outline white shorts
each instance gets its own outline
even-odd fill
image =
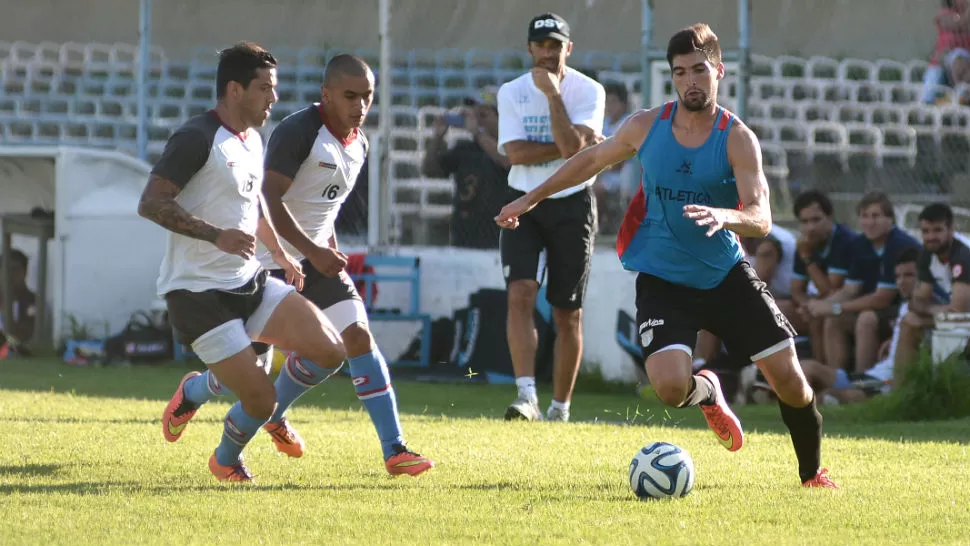
[[[280,302],[296,289],[292,286],[272,277],[267,277],[263,288],[257,294],[221,296],[223,298],[259,298],[257,303],[251,300],[242,304],[249,303],[249,307],[255,306],[248,315],[236,311],[238,316],[210,329],[198,337],[191,345],[192,349],[206,365],[220,362],[244,350],[251,345],[253,339],[260,335]]]

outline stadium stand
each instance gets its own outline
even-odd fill
[[[874,186],[915,195],[949,193],[951,176],[967,171],[970,148],[970,110],[949,97],[932,106],[919,102],[926,62],[780,56],[775,58],[752,55],[748,122],[763,142],[767,174],[785,196],[807,186],[842,192],[863,191]],[[0,140],[10,144],[66,144],[115,149],[135,154],[137,118],[137,47],[129,44],[0,42]],[[432,221],[449,218],[452,183],[422,178],[419,167],[432,118],[488,85],[498,85],[521,74],[530,61],[524,51],[445,50],[404,51],[395,56],[393,70],[392,214],[400,221],[405,215]],[[209,109],[214,102],[215,49],[200,49],[188,60],[173,60],[157,47],[152,50],[148,97],[149,161],[155,161],[172,130],[188,118]],[[280,119],[318,98],[324,64],[337,50],[307,49],[274,51],[281,61],[279,95],[266,135]],[[572,65],[595,73],[600,80],[624,83],[638,104],[640,80],[637,56],[593,52],[574,55]],[[722,88],[724,105],[733,106],[735,84],[730,78]],[[376,51],[364,50],[354,52],[377,65]],[[376,106],[367,122],[372,131],[378,125],[379,113]],[[448,133],[449,144],[467,135],[458,129]]]

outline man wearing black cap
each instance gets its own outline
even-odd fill
[[[506,419],[541,420],[535,386],[535,363],[537,336],[533,316],[539,286],[548,269],[547,299],[551,305],[557,334],[555,352],[553,401],[546,416],[549,420],[568,421],[570,400],[582,353],[582,307],[597,224],[595,198],[591,188],[594,179],[554,195],[521,218],[518,229],[501,231],[500,252],[508,293],[507,334],[519,395],[506,411]],[[509,174],[510,202],[544,182],[568,158],[602,138],[606,91],[600,84],[566,65],[566,60],[572,50],[569,24],[558,15],[546,13],[531,19],[528,29],[528,50],[535,63],[530,72],[503,85],[498,92],[499,127],[498,150],[508,157],[512,166]]]

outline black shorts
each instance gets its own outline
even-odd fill
[[[711,289],[704,290],[675,284],[648,274],[639,274],[636,283],[637,320],[644,358],[661,349],[673,346],[685,346],[691,353],[695,345],[698,331],[702,329],[711,332],[725,344],[729,354],[738,358],[751,358],[795,336],[794,329],[775,302],[766,285],[747,262],[742,261],[731,269],[721,284]]]
[[[541,284],[548,275],[547,300],[554,307],[564,309],[577,309],[582,307],[589,275],[590,261],[597,229],[597,216],[595,194],[590,186],[581,191],[563,198],[547,199],[539,203],[533,210],[519,218],[519,227],[514,230],[503,229],[500,235],[500,253],[506,283],[518,280],[534,280]],[[509,188],[509,203],[525,193]]]
[[[293,291],[293,287],[270,277],[266,270],[260,270],[253,278],[243,285],[233,289],[211,289],[197,292],[181,289],[168,292],[165,296],[170,321],[179,343],[192,346],[203,336],[226,328],[228,323],[239,320],[241,324],[234,326],[232,332],[222,332],[220,340],[203,342],[201,358],[208,363],[221,360],[218,356],[225,356],[225,350],[236,348],[243,341],[258,337],[281,301]],[[211,362],[205,359],[212,355]]]
[[[302,269],[305,276],[303,289],[300,293],[320,310],[325,310],[335,304],[347,300],[362,300],[347,272],[343,272],[337,277],[328,277],[317,271],[309,261],[305,259],[301,263]],[[285,272],[281,269],[270,270],[272,276],[285,282]]]

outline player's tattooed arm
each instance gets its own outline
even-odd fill
[[[189,213],[175,200],[181,190],[176,184],[155,174],[151,175],[140,200],[138,210],[139,215],[158,224],[168,230],[189,237],[209,242],[214,244],[220,233],[220,229]]]

